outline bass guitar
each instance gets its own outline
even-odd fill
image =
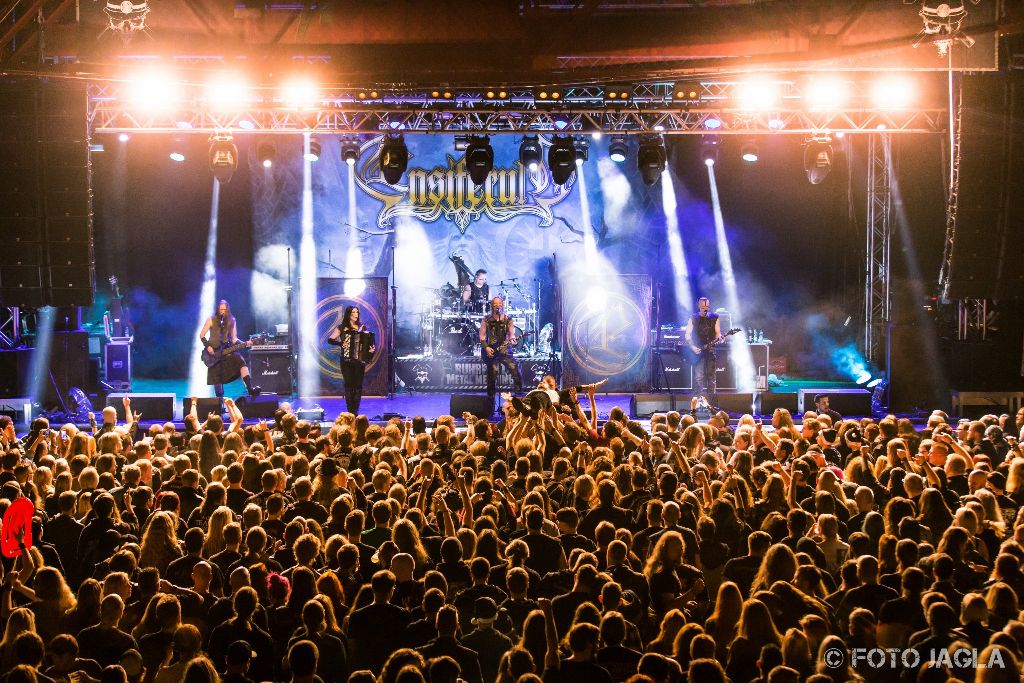
[[[696,356],[701,357],[707,352],[724,343],[727,339],[729,337],[743,331],[739,328],[732,328],[725,333],[719,338],[701,346],[700,351]]]
[[[226,357],[234,352],[258,342],[264,341],[268,338],[266,334],[260,334],[245,342],[241,342],[216,350],[211,354],[205,347],[202,353],[202,361],[209,369],[219,363]]]
[[[520,341],[531,334],[529,333],[525,333],[521,335],[515,336],[510,340],[507,340],[494,349],[494,357],[507,353],[510,346],[515,346]],[[481,356],[484,361],[488,360],[487,349],[487,345],[482,345],[481,350]]]

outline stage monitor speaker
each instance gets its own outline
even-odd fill
[[[290,395],[292,391],[291,356],[290,352],[261,352],[255,350],[251,352],[249,365],[254,384],[261,387],[263,393],[281,395]]]
[[[450,400],[450,414],[456,418],[461,418],[463,412],[468,412],[480,419],[491,419],[494,413],[492,404],[490,399],[487,395],[475,394],[452,394]]]
[[[692,366],[688,356],[680,351],[670,350],[663,350],[658,352],[661,362],[660,375],[655,378],[656,385],[661,389],[669,391],[688,391],[692,389]]]
[[[279,400],[277,396],[270,395],[266,396],[262,395],[254,398],[244,395],[234,400],[246,419],[273,419],[279,407]]]
[[[686,405],[687,411],[689,407],[688,398],[681,395],[656,393],[639,393],[631,395],[630,404],[630,412],[633,417],[646,418],[656,413],[663,413],[677,409],[677,405]]]
[[[15,349],[13,350],[0,350],[0,397],[9,398],[23,396],[26,389],[27,380],[32,353],[32,349]]]
[[[201,424],[210,413],[219,415],[221,411],[220,404],[220,399],[213,397],[199,397],[197,400],[197,415]],[[192,401],[192,397],[187,397],[183,399],[183,407],[182,416],[187,415],[191,411]]]
[[[176,395],[172,393],[148,393],[115,392],[108,394],[105,405],[115,407],[120,422],[125,420],[124,408],[122,401],[126,394],[131,400],[131,408],[133,412],[141,414],[141,419],[148,421],[170,421],[174,419],[174,411]]]
[[[759,414],[764,415],[772,415],[776,409],[783,408],[787,410],[793,415],[797,415],[798,405],[798,394],[795,392],[769,392],[761,393],[759,398],[760,402],[759,410]]]
[[[749,392],[731,393],[723,393],[719,392],[717,395],[717,407],[731,414],[754,414],[754,394]]]

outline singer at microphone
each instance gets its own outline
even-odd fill
[[[221,300],[218,304],[215,313],[207,319],[199,335],[200,340],[205,348],[203,360],[208,365],[207,384],[214,386],[216,396],[223,401],[224,395],[224,385],[241,377],[250,397],[259,396],[261,388],[253,385],[245,359],[238,353],[238,349],[252,346],[252,341],[242,342],[237,335],[237,325],[226,300]]]

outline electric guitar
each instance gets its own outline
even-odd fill
[[[515,336],[510,340],[507,340],[498,346],[494,348],[494,356],[488,357],[487,352],[488,346],[482,344],[481,352],[481,356],[485,361],[491,358],[497,357],[508,352],[508,347],[517,345],[519,341],[520,341],[529,335],[529,333],[525,333],[521,335]]]
[[[698,357],[703,357],[705,353],[722,344],[726,341],[727,338],[742,331],[740,328],[732,328],[722,335],[721,338],[714,340],[705,344],[700,347],[700,352],[694,355]]]
[[[249,341],[241,342],[216,350],[211,354],[205,347],[202,353],[202,361],[209,369],[222,361],[227,356],[253,343],[261,342],[267,339],[266,333],[251,337]]]

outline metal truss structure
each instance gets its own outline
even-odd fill
[[[761,112],[738,108],[734,97],[738,82],[706,82],[617,86],[583,86],[561,89],[447,91],[442,89],[418,93],[349,89],[321,93],[311,105],[296,106],[265,90],[242,107],[219,109],[207,101],[200,87],[170,111],[151,111],[133,104],[121,83],[99,82],[88,85],[91,133],[135,132],[212,133],[225,131],[269,133],[378,134],[382,132],[447,134],[602,133],[639,134],[797,134],[890,132],[895,133],[936,133],[944,129],[946,119],[944,106],[897,109],[873,108],[859,92],[854,98],[854,105],[836,110],[814,110],[801,98],[798,81],[779,81],[777,106]]]
[[[18,348],[21,343],[21,331],[20,327],[21,323],[20,309],[17,307],[9,307],[5,306],[0,308],[0,348],[5,349],[11,349]]]
[[[957,300],[957,341],[986,341],[988,337],[989,325],[998,314],[989,308],[989,303],[986,299],[971,298]]]
[[[892,193],[891,189],[892,171],[891,138],[888,134],[877,134],[869,137],[867,177],[867,210],[866,235],[864,349],[865,357],[874,364],[881,365],[885,354],[885,329],[890,317],[891,300],[890,277],[890,249],[892,230]]]
[[[950,117],[950,144],[949,177],[946,198],[946,227],[943,252],[938,283],[940,301],[948,304],[950,282],[956,237],[958,209],[962,127],[963,94],[962,85],[956,89],[951,102],[952,110]]]

